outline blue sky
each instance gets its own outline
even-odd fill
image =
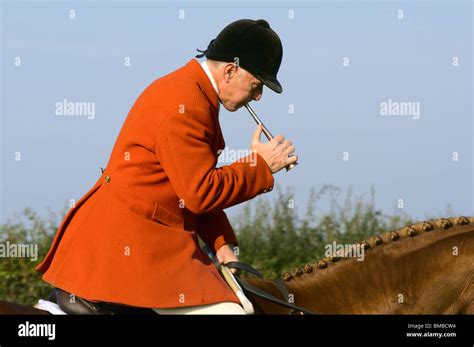
[[[2,1],[1,73],[1,221],[29,206],[45,215],[48,207],[55,211],[62,209],[69,199],[79,199],[96,181],[107,161],[118,133],[128,112],[141,91],[154,80],[182,66],[196,54],[195,48],[204,49],[225,25],[240,18],[265,18],[280,36],[285,49],[279,77],[284,90],[280,96],[265,88],[262,100],[252,106],[274,134],[282,134],[294,142],[300,159],[298,167],[289,173],[279,172],[275,181],[283,188],[294,187],[297,211],[304,211],[310,188],[330,184],[368,196],[372,185],[375,189],[375,204],[387,213],[393,213],[398,199],[404,199],[404,212],[415,218],[442,214],[449,203],[454,215],[473,213],[472,30],[472,3],[468,1],[394,2],[287,2],[277,1],[225,3],[217,2],[124,2],[32,2]],[[232,114],[222,109],[220,117],[227,146],[234,149],[247,149],[255,126],[244,108]],[[55,104],[64,100],[95,102],[95,117],[60,117],[55,114]],[[409,116],[381,115],[380,104],[387,101],[417,103],[420,108],[419,120]],[[242,205],[227,210],[232,217],[239,213]],[[124,66],[124,57],[130,57],[130,66]],[[270,200],[276,195],[275,191],[263,197]],[[75,11],[76,19],[69,19],[71,9]],[[294,114],[288,113],[289,105],[294,105]],[[21,160],[14,160],[17,152],[21,152]],[[458,161],[453,160],[453,152],[458,152]],[[344,162],[344,152],[348,152],[349,160]],[[18,56],[22,66],[14,66]],[[342,65],[346,56],[350,65]]]

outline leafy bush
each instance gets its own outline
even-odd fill
[[[24,304],[35,304],[39,298],[46,298],[52,287],[41,279],[41,274],[35,271],[35,268],[40,262],[46,254],[52,242],[54,234],[57,228],[57,224],[55,214],[50,212],[50,216],[49,220],[43,220],[36,213],[30,209],[25,209],[20,216],[17,216],[14,221],[9,221],[0,227],[0,244],[5,245],[20,244],[37,247],[37,259],[22,257],[12,257],[0,258],[0,300],[11,301]]]

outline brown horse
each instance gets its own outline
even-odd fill
[[[440,219],[419,223],[375,237],[361,243],[367,251],[363,261],[352,258],[331,257],[323,259],[314,264],[308,264],[302,270],[297,268],[293,274],[285,274],[283,278],[294,304],[313,312],[325,314],[474,314],[474,218],[459,217],[461,218]],[[290,309],[253,297],[254,305],[258,313],[273,314],[290,314]],[[263,290],[283,299],[283,294],[272,281],[256,279],[248,281]]]
[[[304,309],[323,314],[474,314],[474,218],[459,217],[419,223],[375,237],[361,243],[365,251],[364,259],[347,258],[347,253],[320,260],[314,264],[307,264],[302,270],[298,269],[292,274],[285,274],[283,278],[290,294],[290,301]],[[270,314],[289,314],[291,310],[250,295],[257,313]],[[44,311],[24,306],[4,302],[0,302],[0,314],[44,314]],[[270,280],[248,279],[251,284],[281,299],[283,295],[276,285]]]

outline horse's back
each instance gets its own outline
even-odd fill
[[[50,313],[49,312],[42,310],[37,309],[29,306],[18,304],[2,301],[0,301],[0,314],[5,315],[47,315]]]

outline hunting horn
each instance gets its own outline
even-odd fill
[[[262,126],[263,133],[264,133],[268,141],[271,141],[274,137],[269,130],[268,130],[260,119],[253,110],[248,103],[244,105],[254,120],[257,124]],[[297,164],[297,162],[287,165],[286,167],[286,171],[288,171],[294,168]],[[289,155],[292,156],[294,155]]]

